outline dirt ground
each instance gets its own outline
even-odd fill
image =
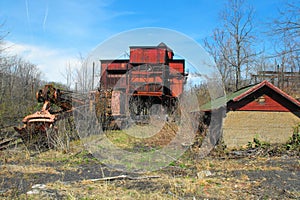
[[[102,164],[84,149],[78,140],[71,144],[71,149],[69,153],[64,153],[53,150],[37,153],[28,152],[24,147],[20,146],[16,148],[0,151],[1,158],[0,163],[0,199],[146,199],[150,198],[155,199],[300,199],[300,162],[298,155],[256,156],[245,156],[240,158],[224,157],[215,157],[209,156],[201,160],[192,159],[188,152],[177,161],[172,162],[166,167],[155,172],[139,173],[128,173],[112,169]],[[111,180],[104,180],[103,177],[111,177]]]

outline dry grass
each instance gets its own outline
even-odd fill
[[[252,188],[260,185],[260,181],[254,183],[250,181],[247,175],[242,175],[237,178],[226,178],[222,179],[218,178],[210,177],[200,179],[196,177],[172,177],[162,174],[160,179],[154,181],[150,180],[146,182],[132,181],[128,181],[102,182],[93,182],[86,180],[75,182],[70,184],[66,184],[61,182],[56,182],[47,184],[47,188],[51,190],[57,190],[68,199],[150,199],[148,198],[161,200],[164,199],[187,199],[210,198],[238,199],[242,196],[245,197],[244,191],[251,190]],[[152,184],[160,186],[152,190],[147,189],[147,187],[151,187]],[[134,187],[138,185],[141,187]],[[21,198],[26,196],[24,194]]]
[[[197,169],[197,170],[201,171],[202,170],[208,170],[221,171],[225,169],[229,172],[237,170],[237,169],[242,170],[248,170],[252,171],[257,170],[282,170],[282,166],[267,166],[262,163],[264,163],[270,160],[270,158],[264,157],[258,157],[255,159],[249,159],[245,160],[247,161],[246,163],[244,159],[214,159],[208,158],[204,159],[199,163],[195,165]],[[272,158],[272,160],[276,160],[276,158]]]
[[[20,172],[18,173],[31,174],[40,173],[57,174],[61,174],[56,169],[52,167],[48,167],[36,165],[28,165],[30,166],[24,165],[15,165],[8,164],[0,166],[0,175],[10,174]]]
[[[166,199],[168,196],[160,191],[149,193],[134,189],[126,189],[122,187],[116,186],[116,184],[122,184],[122,182],[120,181],[116,183],[102,182],[97,183],[86,181],[75,183],[70,185],[66,185],[62,183],[57,182],[52,184],[47,185],[49,188],[66,191],[63,193],[70,199],[127,199],[149,199],[147,198],[156,199]]]
[[[170,124],[166,123],[162,126],[158,123],[152,123],[152,124],[140,126],[141,125],[136,125],[127,129],[116,131],[106,131],[106,135],[110,141],[118,147],[129,150],[129,149],[133,149],[138,150],[138,149],[134,147],[140,147],[142,151],[145,150],[144,147],[149,148],[160,148],[169,144],[171,140],[176,136],[177,126],[174,124]]]
[[[64,153],[60,151],[51,150],[32,156],[24,149],[13,149],[1,152],[0,179],[1,190],[0,191],[0,198],[7,199],[103,199],[203,199],[266,199],[270,198],[287,199],[295,199],[300,198],[299,186],[291,184],[290,188],[285,186],[292,180],[297,185],[297,174],[299,175],[300,163],[296,158],[268,157],[244,158],[240,159],[220,159],[209,157],[197,161],[191,158],[190,152],[186,152],[178,161],[172,163],[164,169],[154,172],[149,172],[146,174],[139,174],[136,176],[150,176],[157,175],[161,178],[154,179],[132,180],[93,181],[88,177],[82,175],[90,170],[89,174],[100,174],[99,169],[100,161],[93,159],[83,147],[80,141],[74,141],[70,143],[70,148],[68,153]],[[121,132],[112,132],[107,135],[113,142],[123,148],[133,148],[137,142],[145,140],[144,138],[135,139]],[[46,184],[46,191],[33,195],[26,194],[30,187],[37,183]],[[22,182],[28,182],[28,186],[24,191],[20,191],[20,174],[23,178]],[[72,178],[72,181],[66,181],[62,178],[67,172],[78,178]],[[6,182],[10,180],[17,180],[16,185],[7,185]],[[38,179],[39,174],[47,174],[44,179]],[[51,178],[58,177],[49,182],[46,177]],[[53,192],[56,196],[49,196],[49,192]],[[272,184],[272,180],[277,181]]]

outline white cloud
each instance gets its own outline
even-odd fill
[[[13,55],[17,55],[34,64],[39,68],[43,75],[43,78],[47,81],[52,81],[65,83],[63,74],[67,65],[76,68],[80,65],[79,59],[71,51],[56,49],[52,49],[45,47],[36,46],[27,44],[19,44],[8,41],[6,41],[6,46],[7,46],[6,50],[9,54]]]

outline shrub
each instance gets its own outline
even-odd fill
[[[294,127],[294,131],[292,136],[290,138],[286,145],[286,149],[289,150],[300,150],[300,123],[298,126]]]

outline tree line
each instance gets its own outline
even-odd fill
[[[35,109],[36,104],[35,93],[42,83],[41,77],[41,73],[37,66],[24,59],[17,55],[9,56],[11,55],[6,54],[4,46],[4,37],[0,37],[0,102],[0,129],[3,128],[16,125],[16,124],[20,123],[24,116],[32,113]]]

